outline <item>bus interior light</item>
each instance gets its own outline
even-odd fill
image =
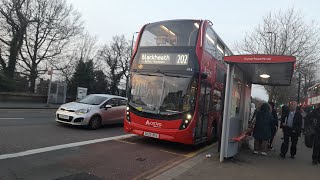
[[[160,27],[170,34],[174,36],[176,36],[176,34],[174,33],[166,27],[163,25],[160,26]]]
[[[206,35],[206,39],[207,37],[209,41],[213,44],[215,44],[214,40],[207,34]]]
[[[194,26],[199,29],[199,24],[198,23],[194,23]]]
[[[270,78],[270,75],[266,74],[261,74],[260,77],[265,79]]]
[[[185,120],[185,124],[188,124],[189,122],[189,120]]]
[[[223,55],[224,53],[224,52],[222,48],[218,45],[217,44],[217,48]]]
[[[128,105],[126,108],[127,112],[129,109]]]
[[[189,114],[187,114],[186,118],[189,120],[193,117]]]

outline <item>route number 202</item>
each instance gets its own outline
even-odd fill
[[[186,65],[188,64],[188,55],[186,54],[181,54],[183,55],[178,55],[178,59],[177,64],[181,64]]]

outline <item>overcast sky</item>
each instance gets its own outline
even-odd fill
[[[68,0],[82,15],[85,22],[85,26],[89,33],[98,37],[100,44],[111,40],[112,36],[124,34],[130,40],[134,32],[139,31],[142,26],[147,23],[163,20],[176,19],[207,19],[213,21],[213,27],[226,44],[232,49],[235,42],[240,41],[244,38],[245,33],[249,33],[261,22],[263,17],[271,11],[276,11],[281,10],[286,11],[288,8],[293,7],[302,13],[308,21],[314,20],[320,23],[320,13],[319,9],[320,5],[320,1],[312,0],[305,1],[301,0],[267,0],[263,1],[259,0],[207,0],[203,1],[179,0],[161,0],[156,1],[152,0],[87,0]],[[254,88],[252,95],[267,100],[267,96],[263,88]]]

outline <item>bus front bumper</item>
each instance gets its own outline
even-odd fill
[[[186,144],[194,144],[194,140],[192,130],[188,129],[191,127],[189,127],[183,130],[175,129],[171,129],[155,128],[142,125],[133,122],[129,122],[125,119],[124,126],[124,131],[128,133],[136,134],[142,136],[155,138],[168,141],[181,143]]]

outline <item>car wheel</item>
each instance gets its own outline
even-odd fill
[[[100,128],[101,126],[101,117],[99,116],[93,116],[90,121],[89,124],[89,128],[94,130]]]

